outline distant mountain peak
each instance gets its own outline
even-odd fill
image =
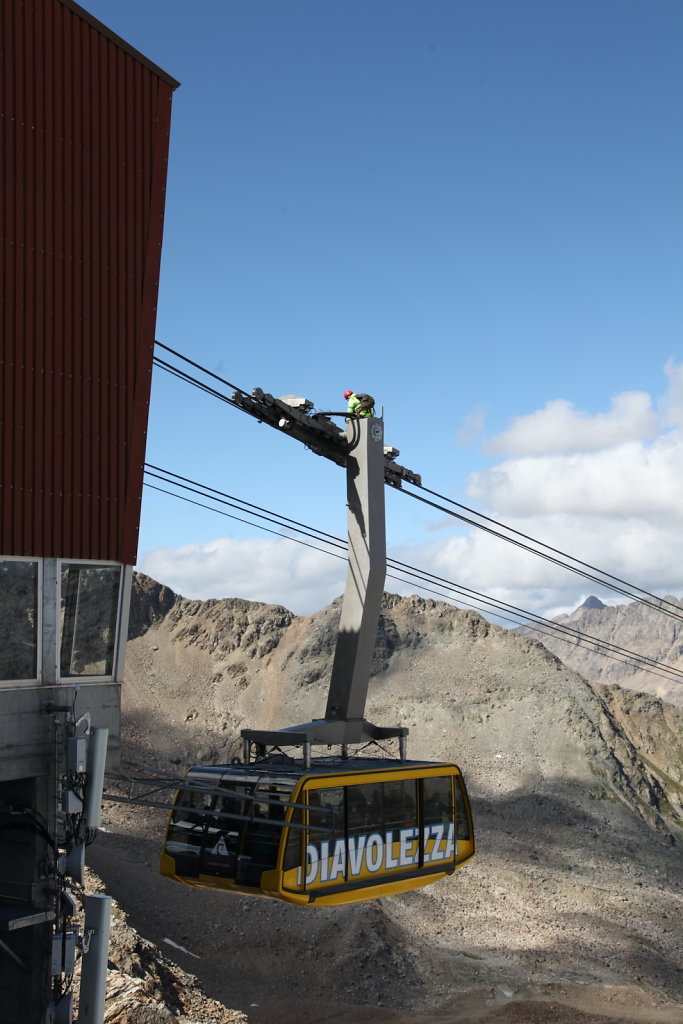
[[[575,612],[598,609],[603,609],[607,607],[600,599],[594,596],[589,596],[575,611]]]

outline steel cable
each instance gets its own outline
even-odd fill
[[[433,496],[477,517],[481,522],[456,512],[403,487],[398,489],[404,494],[422,502],[466,524],[539,557],[577,575],[625,597],[642,603],[675,619],[683,621],[683,612],[671,602],[564,552],[455,501],[423,485],[412,485]],[[240,408],[227,396],[167,362],[155,356],[155,365],[184,381],[236,408]],[[156,345],[233,390],[248,396],[247,392],[157,340]],[[499,530],[504,530],[516,536],[507,536]],[[523,543],[530,540],[531,544]]]
[[[565,642],[593,650],[597,653],[679,682],[683,681],[683,671],[579,630],[564,623],[557,623],[519,607],[455,583],[430,572],[389,557],[386,564],[395,572],[387,572],[388,577],[449,600],[454,600],[452,594],[457,594],[461,604],[490,615],[492,609],[498,618],[529,628],[542,635],[554,635]],[[174,473],[155,466],[145,470],[148,476],[220,504],[236,509],[292,532],[308,537],[310,541],[304,541],[253,521],[248,520],[188,497],[147,482],[145,486],[217,513],[346,561],[347,544],[343,539],[303,523]],[[328,545],[323,548],[310,540]],[[345,554],[329,550],[332,546]]]

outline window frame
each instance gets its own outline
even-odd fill
[[[0,680],[0,691],[34,688],[44,686],[75,686],[85,684],[121,682],[123,678],[134,567],[117,561],[80,558],[28,556],[0,554],[0,562],[17,562],[37,565],[37,592],[35,677],[25,679],[12,679]],[[86,566],[95,569],[112,567],[119,571],[111,673],[97,675],[61,675],[61,660],[62,628],[61,622],[62,568],[69,565]]]
[[[72,558],[58,558],[56,562],[57,591],[56,596],[57,631],[56,654],[56,682],[60,685],[78,685],[82,683],[106,683],[115,681],[119,677],[118,672],[120,661],[120,647],[125,648],[126,637],[122,640],[123,618],[122,614],[124,593],[126,589],[126,566],[122,563],[109,560],[99,560]],[[64,568],[71,565],[89,567],[94,569],[115,568],[119,569],[118,590],[114,631],[114,642],[111,661],[112,665],[112,673],[92,675],[61,675],[61,653],[63,634],[61,615],[62,585],[62,573]],[[126,614],[126,632],[128,619]]]
[[[33,677],[17,679],[0,679],[0,690],[29,688],[39,686],[42,680],[43,638],[43,559],[39,557],[6,555],[0,555],[0,562],[16,562],[37,565],[36,582],[36,628],[35,665],[36,675]]]

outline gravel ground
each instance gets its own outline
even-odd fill
[[[158,876],[158,856],[166,815],[128,805],[107,804],[105,831],[89,851],[89,860],[139,932],[200,980],[208,996],[245,1013],[252,1024],[437,1024],[603,1024],[683,1024],[683,869],[681,863],[680,712],[656,701],[592,686],[534,642],[436,602],[389,597],[386,604],[367,709],[370,721],[410,726],[410,756],[458,761],[468,781],[477,835],[477,857],[450,879],[402,896],[341,908],[308,908],[187,888]],[[167,602],[150,629],[130,642],[124,698],[123,757],[182,774],[191,763],[228,761],[242,726],[268,728],[308,721],[323,710],[338,607],[299,620],[282,609],[245,602]]]

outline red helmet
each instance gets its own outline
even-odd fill
[[[348,399],[353,393],[354,392],[350,390],[346,390],[343,394],[343,398]]]

